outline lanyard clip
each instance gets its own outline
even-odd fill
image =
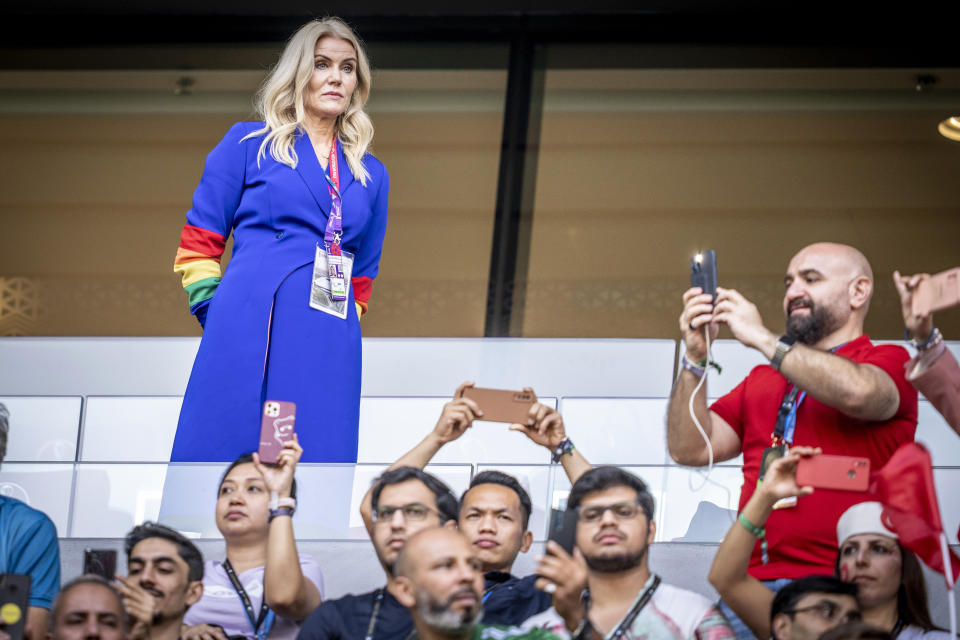
[[[334,235],[333,240],[334,244],[339,245],[341,244],[341,240],[342,232],[338,231],[334,233]]]

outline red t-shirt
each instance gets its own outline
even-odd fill
[[[902,444],[913,441],[917,422],[917,392],[905,378],[904,363],[910,358],[905,348],[893,345],[874,346],[865,334],[837,349],[836,354],[857,362],[875,365],[888,374],[899,390],[900,403],[894,417],[882,422],[866,421],[847,416],[807,395],[798,409],[793,445],[821,447],[824,454],[863,456],[869,458],[872,471],[879,470]],[[758,579],[798,578],[813,574],[832,574],[837,551],[836,522],[848,507],[864,500],[863,493],[818,489],[811,496],[800,497],[796,507],[774,510],[765,525],[768,544],[769,564],[762,564],[759,541],[751,558],[749,574]],[[742,487],[739,508],[743,508],[757,486],[762,451],[771,445],[771,438],[780,405],[789,388],[787,380],[769,365],[761,365],[754,368],[739,385],[712,405],[711,409],[734,429],[742,442],[744,483]]]

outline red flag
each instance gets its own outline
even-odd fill
[[[872,480],[870,490],[884,506],[882,517],[884,525],[898,535],[900,543],[915,554],[928,566],[946,576],[940,537],[943,530],[933,478],[931,458],[926,448],[921,443],[911,442],[900,447]],[[952,572],[954,582],[960,575],[960,558],[950,550]]]

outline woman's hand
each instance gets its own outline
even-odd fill
[[[256,468],[263,478],[267,490],[271,492],[277,492],[280,497],[289,497],[290,494],[296,466],[303,452],[294,433],[293,439],[285,442],[275,465],[267,465],[261,462],[258,453],[253,453],[253,461]]]
[[[759,489],[773,501],[796,496],[803,496],[810,495],[814,491],[813,487],[800,487],[796,481],[796,471],[798,462],[802,458],[820,454],[821,448],[804,447],[798,446],[790,449],[787,455],[772,462],[767,469]]]
[[[900,297],[905,328],[913,335],[915,340],[922,342],[928,339],[933,329],[933,321],[932,314],[914,315],[912,305],[913,295],[920,283],[929,278],[929,274],[923,273],[910,276],[902,276],[896,270],[893,275],[894,282]]]

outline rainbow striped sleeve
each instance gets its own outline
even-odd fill
[[[225,248],[226,239],[223,235],[209,230],[187,224],[183,228],[174,266],[174,272],[181,274],[183,286],[188,295],[189,305],[192,311],[200,304],[212,298],[221,278],[220,260]]]

